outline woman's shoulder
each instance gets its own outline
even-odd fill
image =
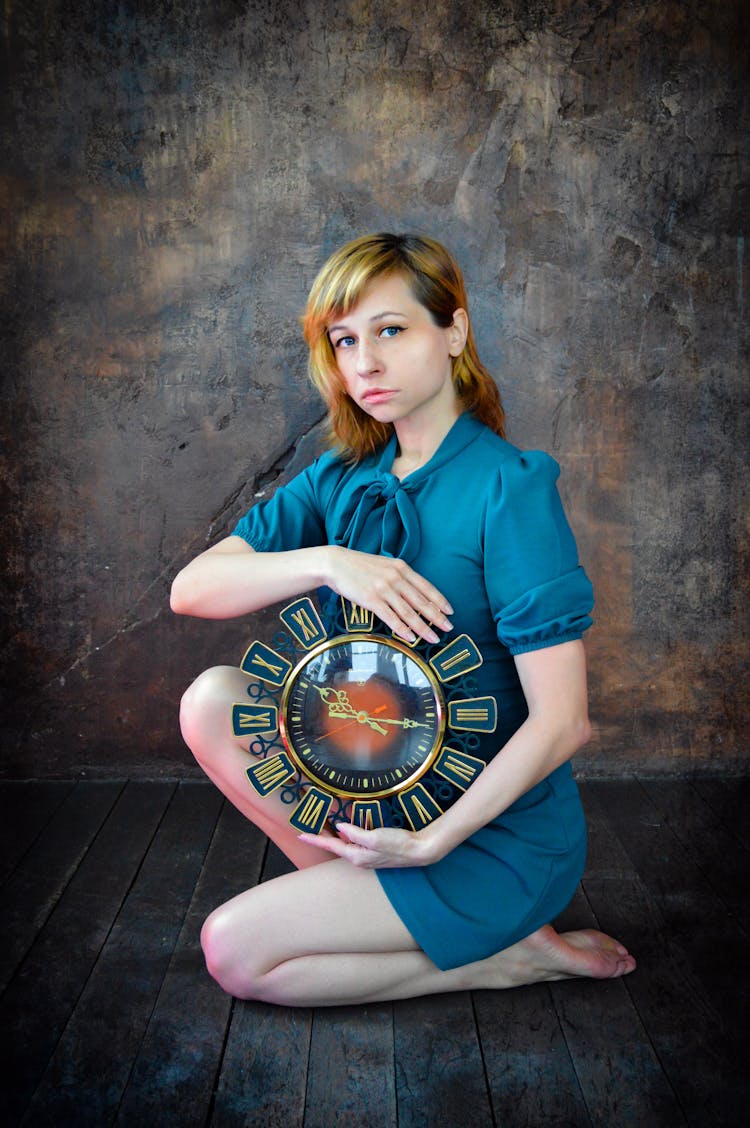
[[[292,479],[292,483],[299,479],[304,479],[315,488],[338,480],[346,473],[347,465],[341,454],[334,449],[327,449],[314,458],[296,477]]]
[[[326,511],[331,504],[338,503],[362,482],[371,478],[376,460],[373,455],[355,462],[349,459],[340,451],[335,448],[330,448],[318,456],[299,477],[304,478],[306,487],[312,491],[321,510]]]
[[[545,451],[537,449],[522,449],[483,425],[478,433],[473,456],[481,464],[482,468],[488,470],[487,481],[495,487],[529,487],[534,483],[555,483],[560,473],[560,467],[557,461]]]

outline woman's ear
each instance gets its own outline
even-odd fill
[[[459,308],[454,312],[452,325],[448,328],[449,350],[449,354],[453,357],[458,357],[464,349],[468,333],[469,323],[467,312],[463,308]]]

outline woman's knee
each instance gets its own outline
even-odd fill
[[[261,983],[263,978],[262,970],[256,966],[252,956],[253,945],[248,935],[247,922],[242,930],[242,937],[238,937],[238,926],[229,905],[222,905],[211,913],[204,923],[201,933],[201,944],[208,972],[224,991],[236,998],[247,999],[262,999]]]
[[[180,703],[180,725],[184,740],[199,759],[204,745],[213,743],[218,736],[229,734],[230,705],[238,672],[234,667],[222,666],[209,669],[198,676],[185,692]]]

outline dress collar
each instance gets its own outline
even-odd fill
[[[464,413],[456,421],[431,459],[401,480],[390,472],[396,450],[397,440],[394,434],[379,455],[375,456],[369,466],[363,466],[364,474],[358,474],[356,483],[343,501],[330,530],[331,543],[376,554],[402,558],[408,563],[415,559],[421,548],[421,531],[418,513],[411,496],[427,478],[472,442],[484,427],[471,413]]]
[[[396,456],[397,446],[397,438],[395,431],[380,453],[375,464],[377,471],[395,479],[402,488],[409,490],[417,486],[431,474],[453,458],[476,438],[484,426],[471,412],[465,411],[456,420],[431,458],[423,465],[400,480],[389,472]]]

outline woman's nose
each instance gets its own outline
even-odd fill
[[[359,341],[356,362],[356,367],[358,375],[367,375],[380,369],[380,360],[377,348],[372,341],[364,340]]]

